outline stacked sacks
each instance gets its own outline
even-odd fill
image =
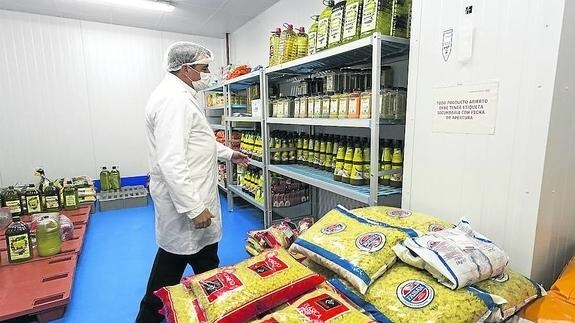
[[[252,256],[258,255],[266,250],[278,248],[288,249],[295,240],[297,236],[312,226],[314,222],[313,218],[305,218],[300,220],[297,225],[288,220],[281,221],[280,223],[272,225],[270,228],[263,230],[248,231],[248,237],[246,240],[246,251]]]

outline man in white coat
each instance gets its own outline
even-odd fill
[[[217,158],[226,159],[238,164],[247,165],[248,160],[246,155],[232,150],[216,141],[214,134],[195,96],[197,92],[207,87],[211,79],[208,64],[214,60],[211,51],[194,43],[179,42],[170,46],[166,54],[167,74],[152,94],[146,106],[146,121],[150,168],[150,192],[154,202],[155,211],[156,240],[159,247],[150,275],[146,293],[141,303],[137,323],[160,322],[164,319],[158,312],[162,307],[161,301],[152,293],[161,287],[178,284],[188,263],[193,268],[195,275],[219,267],[219,259],[216,251],[222,234],[221,227],[221,213],[217,182]]]

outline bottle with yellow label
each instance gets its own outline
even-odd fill
[[[317,38],[318,22],[319,16],[315,15],[311,17],[314,22],[312,24],[309,29],[308,38],[308,55],[312,55],[316,53],[317,49]]]
[[[402,143],[399,139],[394,144],[391,166],[391,170],[401,170],[403,166]],[[390,186],[399,188],[402,187],[402,172],[401,172],[390,175]]]
[[[330,21],[328,41],[328,47],[331,48],[338,46],[342,40],[343,30],[344,16],[346,4],[346,0],[337,0],[337,2],[334,6],[331,16]]]
[[[359,140],[356,140],[354,144],[354,150],[352,163],[353,167],[350,177],[350,184],[356,186],[363,185],[363,162],[364,164],[363,157],[363,150]]]
[[[63,206],[65,210],[73,210],[78,208],[79,206],[79,200],[77,188],[73,186],[72,181],[68,180],[65,185],[63,191],[62,196],[63,194]]]
[[[273,148],[277,151],[274,151],[271,159],[271,163],[274,164],[280,164],[281,162],[282,154],[281,156],[281,151],[278,150],[281,149],[281,140],[279,132],[278,134],[277,132],[273,141]]]
[[[289,148],[288,143],[287,133],[283,131],[282,135],[281,144],[280,148],[282,149],[281,156],[281,163],[284,164],[288,164],[289,162],[289,157],[290,155],[288,149]]]
[[[334,4],[334,0],[324,0],[324,4],[326,7],[321,13],[319,17],[318,23],[318,27],[316,47],[318,52],[324,50],[328,48],[329,34],[329,29],[330,21]]]
[[[310,137],[308,143],[308,155],[307,166],[314,167],[315,156],[315,152],[314,150],[315,146],[315,142],[316,138],[314,135],[310,135]]]
[[[337,160],[337,155],[341,138],[339,135],[335,135],[333,139],[332,153],[331,166],[331,171],[335,173],[335,169]]]
[[[12,214],[12,222],[5,231],[6,244],[8,256],[8,260],[10,263],[14,263],[26,261],[32,259],[33,255],[32,250],[32,244],[30,236],[30,231],[27,225],[21,221],[20,215],[16,215]]]
[[[314,149],[313,147],[314,152],[314,156],[313,167],[316,168],[320,168],[320,155],[321,141],[321,137],[322,136],[318,135],[315,137],[314,144]]]
[[[374,32],[378,32],[384,35],[391,35],[392,19],[393,0],[363,0],[363,9],[361,29],[361,38],[371,36]]]
[[[354,146],[354,142],[353,138],[348,138],[344,160],[344,162],[343,169],[341,174],[342,180],[342,182],[350,184],[350,181],[353,170]]]
[[[304,134],[302,138],[302,156],[300,162],[301,165],[307,165],[309,152],[308,149],[309,142],[309,138],[307,134]]]
[[[318,169],[324,170],[326,169],[325,164],[326,158],[327,138],[327,136],[325,135],[321,135],[320,140],[319,158]]]
[[[371,155],[370,154],[370,143],[367,138],[364,138],[363,143],[362,141],[363,153],[363,177],[364,185],[369,185],[370,181],[370,169],[371,171],[370,159]]]
[[[290,134],[288,140],[288,148],[290,149],[289,154],[289,164],[296,164],[297,162],[297,148],[295,143],[294,136],[293,134]]]
[[[372,103],[371,94],[371,90],[367,90],[361,93],[360,104],[360,109],[359,118],[364,119],[369,119],[371,116],[371,109]]]
[[[337,149],[336,160],[334,171],[334,180],[337,181],[341,182],[342,180],[342,175],[345,161],[345,157],[347,150],[347,137],[343,136],[339,142]]]
[[[391,141],[389,140],[384,140],[383,142],[382,159],[382,170],[384,171],[391,170],[392,168],[392,152]],[[384,185],[390,185],[390,176],[392,175],[382,175],[381,177],[380,175],[381,184]]]
[[[28,214],[33,214],[42,212],[42,205],[40,196],[40,192],[36,189],[34,184],[29,184],[27,189],[24,192],[26,203],[28,207]]]
[[[302,159],[303,153],[303,139],[301,134],[298,134],[296,138],[296,163],[300,163]]]
[[[347,0],[345,8],[343,28],[342,37],[342,43],[347,43],[359,39],[361,31],[362,14],[363,4],[363,0]]]
[[[325,155],[324,170],[328,171],[333,172],[332,163],[332,158],[333,144],[334,136],[332,135],[328,135],[326,141]]]

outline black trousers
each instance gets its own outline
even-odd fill
[[[219,267],[219,259],[217,253],[218,243],[206,246],[197,253],[192,255],[176,255],[159,248],[155,258],[148,282],[146,293],[141,302],[139,313],[136,320],[137,323],[155,323],[162,322],[164,317],[157,312],[163,307],[161,300],[152,293],[163,287],[179,284],[187,264],[191,266],[195,274],[199,274]]]

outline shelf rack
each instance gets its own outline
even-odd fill
[[[270,132],[270,126],[277,124],[300,126],[309,126],[309,134],[314,134],[317,126],[322,127],[337,127],[360,128],[369,129],[371,141],[370,152],[370,182],[368,186],[355,186],[335,181],[330,173],[300,165],[268,165],[267,170],[308,184],[319,189],[326,190],[368,205],[378,205],[384,198],[400,194],[402,189],[379,185],[379,140],[381,127],[391,125],[403,125],[404,122],[380,119],[380,104],[378,95],[372,95],[372,111],[370,119],[291,118],[273,118],[266,116],[266,131]],[[332,69],[356,66],[372,66],[372,89],[379,89],[381,85],[381,71],[382,65],[400,61],[407,60],[409,51],[409,40],[374,33],[371,37],[362,39],[266,69],[264,81],[264,107],[269,105],[267,91],[269,85],[292,81],[303,76]],[[266,217],[269,222],[273,219],[273,215],[270,211],[272,201],[266,199],[268,213]],[[270,196],[269,183],[267,183],[266,196]],[[270,182],[271,175],[267,174],[264,178]]]

